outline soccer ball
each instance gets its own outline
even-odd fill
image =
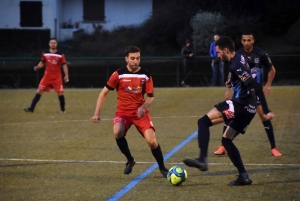
[[[187,172],[183,167],[179,166],[173,166],[173,167],[169,169],[167,177],[168,181],[172,184],[178,186],[182,184],[182,183],[186,181],[187,176]]]

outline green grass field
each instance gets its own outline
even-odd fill
[[[148,146],[132,125],[127,137],[131,151],[137,162],[130,175],[122,175],[126,160],[117,147],[112,132],[112,119],[114,115],[117,100],[115,92],[111,92],[107,98],[101,115],[102,119],[101,124],[93,124],[90,120],[93,114],[97,98],[101,89],[66,89],[65,93],[67,114],[60,114],[59,104],[57,96],[53,90],[49,93],[45,93],[38,104],[34,113],[25,113],[22,109],[29,106],[35,93],[36,89],[20,90],[0,90],[0,201],[31,200],[107,200],[122,190],[133,181],[139,181],[118,199],[121,200],[155,201],[164,200],[208,200],[212,201],[241,200],[261,200],[300,201],[300,90],[300,86],[286,87],[272,87],[271,96],[267,99],[270,107],[275,113],[273,124],[277,146],[283,155],[275,158],[271,154],[268,139],[258,115],[254,118],[245,135],[240,135],[234,140],[236,145],[239,149],[246,167],[253,180],[251,186],[233,187],[227,186],[228,182],[236,178],[237,172],[227,156],[216,156],[212,154],[220,144],[222,132],[222,124],[211,127],[211,132],[209,152],[209,171],[203,172],[184,166],[181,159],[198,157],[199,151],[196,137],[191,140],[165,161],[168,169],[175,165],[182,165],[188,171],[188,179],[183,185],[176,187],[163,178],[157,168],[143,179],[139,180],[139,176],[153,165],[155,161]],[[197,120],[210,110],[214,104],[222,101],[225,89],[221,87],[205,87],[201,88],[155,88],[155,100],[149,109],[154,125],[157,130],[156,135],[165,156],[197,130]]]

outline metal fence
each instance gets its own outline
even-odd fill
[[[117,69],[126,65],[124,57],[88,57],[68,58],[67,56],[67,62],[69,69],[70,82],[65,85],[66,88],[94,88],[103,87],[111,74]],[[0,58],[0,88],[36,88],[43,75],[43,69],[36,72],[32,68],[39,63],[40,58]],[[179,87],[183,74],[183,61],[181,56],[175,56],[171,57],[141,57],[141,66],[149,71],[153,78],[155,87]],[[273,63],[276,69],[276,75],[272,85],[300,85],[300,55],[296,54],[291,55],[270,55]],[[189,81],[190,85],[195,87],[202,86],[210,86],[212,77],[211,60],[208,56],[196,56],[196,67],[193,71]],[[225,77],[227,76],[228,70],[225,65],[224,72]],[[264,82],[267,78],[267,74],[265,71],[264,76]]]

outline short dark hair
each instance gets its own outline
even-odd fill
[[[135,46],[129,46],[125,48],[125,56],[128,56],[129,54],[130,53],[141,52],[140,48],[139,48]]]
[[[221,37],[216,41],[215,46],[219,46],[219,47],[222,51],[225,47],[226,48],[231,52],[234,52],[235,51],[235,47],[234,43],[232,39],[226,36],[222,37]]]
[[[186,45],[188,43],[192,43],[191,42],[188,38],[186,41]]]
[[[243,31],[242,35],[252,35],[253,37],[254,38],[255,38],[253,33],[249,31]]]
[[[52,39],[51,37],[49,41],[54,40],[57,42],[57,40],[54,36]]]

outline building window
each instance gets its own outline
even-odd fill
[[[84,22],[101,22],[105,20],[104,10],[104,1],[106,0],[83,0],[83,18]]]
[[[43,26],[42,17],[42,2],[40,1],[20,1],[20,26],[23,27],[41,27]]]

